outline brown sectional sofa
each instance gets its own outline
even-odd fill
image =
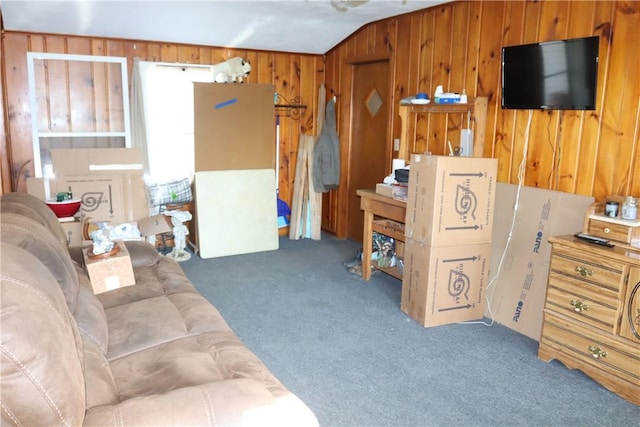
[[[316,426],[317,419],[307,406],[284,387],[237,337],[214,307],[199,294],[173,259],[159,255],[152,246],[144,242],[127,242],[137,284],[95,296],[83,267],[80,248],[67,248],[64,232],[56,217],[42,201],[25,193],[11,193],[1,196],[1,293],[0,297],[1,359],[1,425],[219,425]]]

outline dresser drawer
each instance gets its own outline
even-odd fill
[[[545,319],[541,338],[541,342],[563,353],[580,362],[606,372],[636,385],[640,385],[640,355],[637,344],[597,331],[592,330],[588,327],[567,319],[563,318],[545,310]]]
[[[605,219],[597,219],[597,216],[593,215],[589,219],[586,233],[605,238],[634,245],[640,243],[640,227],[631,225],[631,221],[629,225],[622,223],[625,220],[618,220],[615,222]]]
[[[638,239],[637,237],[638,227],[633,227],[621,224],[614,223],[596,219],[590,218],[589,221],[587,233],[597,236],[630,244],[632,243],[636,243]]]
[[[553,274],[567,278],[567,281],[578,285],[583,284],[585,289],[590,289],[593,293],[617,300],[621,298],[620,292],[623,287],[627,266],[623,263],[616,260],[599,257],[584,253],[575,254],[575,252],[567,248],[559,247],[554,247],[551,262],[550,269]]]
[[[619,304],[617,300],[611,300],[584,292],[582,287],[569,284],[554,277],[550,276],[548,285],[545,309],[557,312],[574,319],[577,321],[586,323],[609,333],[616,333]]]

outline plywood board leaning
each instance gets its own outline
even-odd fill
[[[301,224],[303,209],[305,202],[304,192],[306,187],[307,169],[307,146],[304,142],[304,135],[300,135],[296,165],[294,185],[294,191],[292,201],[292,211],[290,221],[289,238],[292,240],[298,240],[300,237]]]
[[[310,219],[309,223],[311,229],[305,235],[309,234],[312,240],[321,240],[321,221],[322,199],[322,193],[316,193],[313,180],[314,168],[314,151],[316,140],[314,136],[304,136],[307,145],[308,171],[308,176],[307,180],[309,187],[309,209],[307,214]]]
[[[275,192],[275,173],[273,169],[256,169],[254,170],[220,171],[208,171],[196,172],[195,177],[197,232],[199,254],[201,258],[209,258],[274,250],[279,249],[279,241],[277,223],[277,198]]]
[[[199,83],[195,82],[194,90],[195,171],[262,169],[273,168],[275,164],[274,92],[276,88],[272,85]]]

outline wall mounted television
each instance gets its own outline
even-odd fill
[[[511,46],[503,46],[502,51],[502,109],[584,110],[594,110],[596,105],[599,41],[599,36],[588,37]]]

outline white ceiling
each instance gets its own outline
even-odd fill
[[[5,30],[167,42],[226,47],[253,50],[262,50],[319,54],[326,53],[366,23],[430,7],[451,1],[425,0],[268,0],[249,1],[183,0],[0,0],[3,23]]]

